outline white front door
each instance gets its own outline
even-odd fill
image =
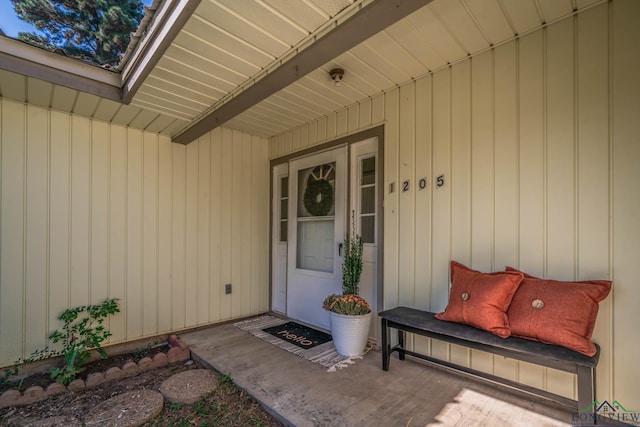
[[[347,146],[291,161],[289,165],[288,220],[287,293],[286,309],[288,317],[326,329],[330,328],[329,314],[322,308],[323,299],[333,293],[341,293],[342,271],[342,243],[346,232],[345,223],[346,216]]]

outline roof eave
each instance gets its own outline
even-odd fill
[[[122,102],[121,77],[119,73],[39,48],[9,37],[0,36],[0,68],[23,75],[39,79],[116,101]]]

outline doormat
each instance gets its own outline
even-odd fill
[[[233,324],[240,329],[252,335],[291,353],[327,368],[327,372],[333,372],[339,369],[345,368],[363,358],[366,353],[372,348],[368,345],[363,354],[359,356],[346,357],[338,354],[332,341],[328,341],[322,344],[319,344],[312,348],[302,348],[292,343],[264,331],[265,329],[285,324],[290,320],[268,315],[258,317]]]
[[[304,349],[309,349],[332,340],[331,335],[321,331],[291,321],[280,325],[274,326],[263,329],[263,331]]]

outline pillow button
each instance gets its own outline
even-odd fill
[[[463,292],[465,293],[462,293],[461,298],[463,301],[467,301],[469,298],[469,294],[467,292]]]
[[[538,310],[543,308],[544,307],[544,303],[543,301],[539,299],[535,299],[532,303],[533,308],[538,309]]]

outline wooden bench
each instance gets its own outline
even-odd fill
[[[599,360],[600,348],[596,344],[597,352],[592,358],[562,347],[515,337],[501,338],[488,332],[467,325],[438,320],[434,313],[406,307],[398,307],[380,312],[382,331],[382,369],[388,372],[391,353],[398,352],[400,360],[405,360],[406,354],[443,366],[540,396],[583,411],[590,407],[595,399],[595,369]],[[578,387],[578,397],[577,401],[527,385],[412,351],[405,349],[405,332],[412,333],[526,362],[567,372],[577,375]],[[398,345],[390,346],[390,328],[396,329]],[[591,413],[587,421],[593,424],[595,413]]]

